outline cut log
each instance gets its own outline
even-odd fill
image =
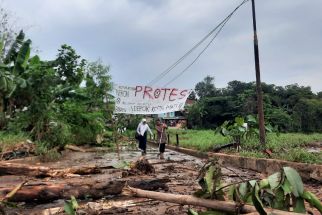
[[[238,206],[236,203],[227,201],[221,201],[215,200],[203,199],[188,195],[183,195],[164,193],[149,191],[139,189],[126,186],[123,193],[138,197],[148,198],[151,199],[174,203],[182,205],[191,205],[204,207],[230,213],[235,213]],[[240,207],[240,213],[250,213],[257,212],[255,207],[250,205],[244,205]],[[277,210],[267,209],[267,212],[278,215],[301,215],[296,213]]]
[[[39,177],[44,176],[48,176],[49,171],[50,173],[51,168],[42,166],[32,166],[24,164],[12,163],[5,163],[1,162],[0,165],[0,175],[17,175],[32,176]]]
[[[63,169],[56,169],[43,166],[34,166],[23,164],[15,163],[11,163],[5,162],[7,163],[0,162],[0,175],[19,175],[37,177],[63,177],[67,175],[72,174],[84,175],[101,173],[101,168],[96,166],[86,166],[74,167]],[[102,167],[105,169],[110,168],[114,168],[111,166],[107,166],[109,167]]]
[[[68,149],[73,151],[82,152],[86,152],[86,150],[77,146],[73,145],[65,145],[65,147],[63,148]]]
[[[79,199],[83,199],[89,197],[94,199],[98,199],[108,195],[117,195],[122,193],[123,187],[127,184],[137,188],[150,190],[167,189],[166,183],[170,181],[167,179],[139,180],[136,181],[134,180],[126,182],[125,180],[116,180],[110,179],[103,182],[98,182],[91,180],[76,180],[48,182],[41,182],[27,183],[16,192],[15,195],[10,198],[10,202],[50,202],[54,200],[61,199],[69,199],[72,195]],[[12,188],[0,188],[0,196],[6,196],[10,191],[11,193]]]

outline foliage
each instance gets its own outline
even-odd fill
[[[222,174],[221,173],[221,169],[218,164],[216,160],[211,160],[202,167],[199,173],[198,182],[201,187],[201,190],[199,190],[193,195],[204,198],[211,199],[224,200],[224,195],[223,191],[217,192],[221,187],[222,186],[221,181]]]
[[[0,66],[0,126],[10,132],[29,132],[34,141],[42,143],[40,148],[48,147],[48,150],[57,147],[62,147],[69,142],[79,144],[96,143],[97,137],[102,135],[105,131],[106,123],[111,117],[111,108],[109,104],[110,97],[109,92],[111,89],[111,78],[109,74],[109,67],[103,65],[101,61],[91,62],[86,65],[86,61],[80,57],[72,47],[64,44],[59,51],[56,59],[49,61],[42,61],[39,56],[34,56],[30,58],[30,50],[31,40],[25,40],[25,34],[21,31],[12,45]]]
[[[11,147],[17,144],[21,144],[21,142],[23,142],[29,139],[30,138],[26,133],[22,133],[22,132],[14,134],[15,133],[11,133],[0,131],[0,152],[4,151],[8,148],[13,148]]]
[[[65,200],[64,206],[64,210],[66,214],[70,215],[74,215],[78,214],[76,212],[79,207],[78,203],[75,197],[73,196],[71,196],[71,199],[66,201]]]
[[[214,77],[208,76],[206,76],[203,81],[200,82],[196,84],[195,89],[196,92],[199,98],[203,98],[213,96],[215,96],[217,92],[217,90],[214,85]]]
[[[45,162],[51,162],[59,160],[62,156],[58,151],[58,148],[50,148],[50,143],[44,142],[38,142],[40,141],[36,142],[36,146],[37,146],[36,150],[36,154],[38,155],[40,161]]]
[[[271,158],[298,162],[322,164],[322,158],[321,153],[315,153],[309,152],[305,149],[312,143],[322,141],[322,134],[320,133],[307,134],[299,133],[283,133],[277,134],[273,132],[272,133],[268,132],[266,137],[267,141],[266,148],[271,150],[272,152]],[[187,130],[167,129],[170,136],[170,144],[176,145],[176,134],[179,134],[179,146],[192,149],[199,150],[205,152],[211,151],[215,148],[229,143],[232,140],[227,137],[214,133],[214,130],[195,130],[189,129]],[[270,158],[268,155],[263,153],[258,143],[258,138],[254,137],[249,137],[243,144],[239,154],[246,157],[266,158]],[[133,139],[134,136],[134,132],[129,131],[127,131]],[[235,151],[225,150],[226,153],[236,153]]]
[[[198,95],[199,99],[189,111],[187,117],[191,128],[211,128],[216,127],[227,121],[232,120],[238,116],[257,115],[256,90],[256,86],[254,82],[247,83],[235,80],[228,83],[228,86],[224,88],[216,88],[214,84],[214,77],[207,76],[204,80],[196,84],[195,89]],[[319,132],[322,128],[322,109],[321,92],[314,94],[310,87],[299,86],[298,84],[288,85],[284,87],[271,84],[262,83],[263,97],[264,103],[265,121],[269,122],[273,127],[277,126],[281,132]],[[198,111],[201,113],[199,116]]]
[[[170,144],[176,144],[176,134],[180,135],[179,136],[179,145],[183,147],[195,149],[202,151],[207,151],[211,150],[214,146],[223,145],[229,142],[229,139],[219,134],[214,134],[214,130],[186,130],[168,129],[168,131],[170,138]]]
[[[312,206],[322,212],[322,204],[314,194],[305,190],[302,180],[297,171],[290,167],[283,167],[280,172],[275,173],[266,178],[259,181],[253,180],[225,186],[229,188],[228,193],[228,198],[240,204],[249,204],[254,205],[260,215],[267,215],[266,207],[281,210],[288,211],[292,208],[295,213],[306,213],[304,201],[306,201]],[[207,173],[205,179],[207,179],[208,189],[213,188],[208,184],[220,184],[219,174],[217,177],[207,177]],[[208,175],[214,173],[213,169],[220,169],[216,163],[211,162],[210,166],[207,167]],[[218,187],[213,193],[223,193],[223,187]],[[188,213],[193,215],[204,214],[204,212],[198,213],[190,209]],[[206,214],[217,214],[217,212],[210,211]]]
[[[221,126],[217,128],[215,132],[223,135],[229,137],[234,144],[236,144],[237,147],[246,140],[248,140],[253,137],[258,135],[259,134],[258,127],[258,123],[256,119],[256,118],[251,115],[246,116],[246,120],[242,117],[235,117],[235,119],[233,122],[229,121],[225,121]],[[269,125],[265,126],[267,132],[272,132],[273,128]]]
[[[308,201],[311,205],[315,207],[322,213],[322,205],[313,194],[307,191],[304,191],[304,187],[301,178],[297,172],[292,168],[288,167],[284,167],[281,172],[278,172],[270,176],[266,179],[262,179],[261,181],[250,181],[246,182],[236,185],[231,186],[230,191],[230,198],[235,201],[253,204],[259,212],[261,214],[266,214],[264,207],[269,207],[281,210],[290,211],[290,208],[294,208],[294,212],[301,213],[306,213],[304,202],[304,200]]]

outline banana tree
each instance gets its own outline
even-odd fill
[[[259,135],[259,130],[257,129],[258,125],[258,123],[255,117],[251,115],[249,115],[245,118],[241,117],[237,117],[232,121],[226,121],[214,131],[216,132],[214,133],[218,133],[231,139],[232,142],[237,149],[239,149],[240,145],[246,140],[254,136]],[[267,132],[273,132],[273,131],[277,132],[277,127],[273,128],[271,125],[267,124],[265,128]]]
[[[24,40],[25,35],[22,30],[16,38],[15,42],[12,45],[2,62],[0,62],[0,114],[3,118],[6,109],[7,111],[8,103],[10,104],[12,100],[12,97],[17,88],[25,88],[27,84],[26,85],[26,80],[22,78],[23,73],[25,72],[30,54],[30,50],[31,40]],[[0,54],[3,54],[4,42],[3,37],[0,41]],[[11,110],[8,111],[11,112]]]

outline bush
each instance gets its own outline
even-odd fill
[[[48,143],[48,147],[51,148],[55,147],[56,146],[63,146],[69,143],[71,140],[72,135],[70,126],[64,122],[60,121],[51,121],[50,123],[49,121],[48,129],[41,139],[41,141]]]
[[[61,158],[61,154],[57,151],[57,148],[51,148],[50,145],[52,144],[45,142],[38,142],[40,141],[36,142],[36,153],[39,157],[39,160],[43,162],[49,162],[56,161]]]

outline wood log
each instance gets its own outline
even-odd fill
[[[63,148],[68,149],[73,151],[82,152],[86,152],[86,150],[77,146],[73,145],[65,145],[65,147]]]
[[[236,203],[227,201],[221,201],[215,200],[203,199],[188,195],[183,195],[164,193],[149,191],[133,188],[128,186],[124,188],[124,193],[134,196],[139,197],[147,198],[157,200],[174,203],[182,205],[192,205],[204,207],[230,213],[235,213],[238,206]],[[244,205],[240,207],[240,213],[250,213],[257,212],[255,207],[250,205]],[[299,215],[301,214],[290,212],[277,210],[267,209],[267,212],[277,215]]]
[[[51,168],[42,166],[34,166],[23,164],[14,163],[10,163],[6,162],[6,163],[1,162],[0,165],[0,175],[17,175],[32,176],[39,177],[44,176],[48,176],[49,171],[50,173]]]
[[[49,182],[31,182],[26,184],[17,191],[10,199],[11,202],[50,202],[54,200],[61,199],[69,199],[72,195],[79,199],[83,199],[89,197],[94,199],[98,199],[108,195],[117,195],[122,193],[122,190],[126,184],[130,184],[132,186],[137,188],[150,190],[167,189],[166,183],[170,181],[167,179],[132,180],[130,181],[110,179],[102,182],[96,182],[98,181],[87,179],[89,180],[69,180]],[[11,193],[12,188],[0,188],[0,196],[6,196],[10,191]]]
[[[101,168],[96,166],[86,166],[74,167],[63,169],[56,169],[48,167],[42,166],[35,166],[23,164],[16,163],[0,162],[0,175],[21,175],[41,178],[42,177],[63,177],[72,174],[85,175],[101,173]],[[107,166],[109,167],[102,167],[105,169],[110,168],[114,168],[111,166]]]

